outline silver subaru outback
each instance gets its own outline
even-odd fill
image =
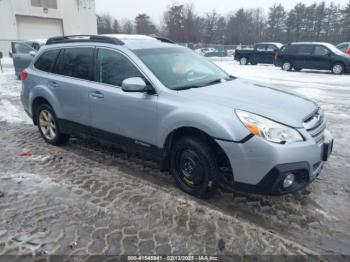
[[[220,187],[226,190],[247,190],[252,192],[281,195],[301,190],[318,177],[333,148],[333,138],[327,130],[324,112],[315,102],[286,88],[278,88],[249,83],[230,75],[203,57],[166,39],[135,35],[106,35],[81,37],[58,37],[49,39],[46,46],[41,49],[29,67],[22,72],[23,87],[21,98],[25,110],[32,118],[46,142],[53,145],[61,145],[67,143],[71,135],[92,138],[102,143],[139,153],[158,161],[162,170],[169,170],[177,184],[183,191],[198,197],[208,197],[215,187]]]

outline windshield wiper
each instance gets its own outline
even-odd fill
[[[227,78],[223,78],[212,80],[208,82],[200,84],[194,85],[185,86],[176,88],[175,90],[186,90],[194,88],[199,88],[212,85],[226,82],[231,81],[237,78],[230,76]]]

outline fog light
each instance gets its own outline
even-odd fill
[[[292,174],[288,174],[284,180],[283,182],[283,186],[284,188],[288,188],[293,185],[293,184],[295,181],[295,175],[291,173]]]

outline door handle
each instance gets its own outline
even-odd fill
[[[49,84],[49,86],[53,88],[56,88],[60,85],[58,83],[54,81],[50,81]]]
[[[95,91],[91,93],[91,97],[98,99],[103,99],[104,97],[104,96],[101,92],[97,91]]]

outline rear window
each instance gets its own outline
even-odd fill
[[[60,51],[61,50],[58,49],[54,50],[50,50],[43,53],[35,63],[34,66],[38,69],[47,72],[51,72],[52,70],[57,57]]]
[[[60,55],[58,61],[57,65],[55,68],[54,72],[61,75],[82,79],[88,80],[92,80],[92,75],[93,53],[93,48],[85,47],[80,48],[68,48],[63,50]]]
[[[293,54],[295,54],[296,53],[298,49],[297,50],[297,46],[293,45],[290,45],[282,47],[281,51],[284,53]]]

